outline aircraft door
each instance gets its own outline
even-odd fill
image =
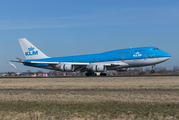
[[[146,53],[143,57],[144,59],[148,57],[147,56]]]
[[[95,57],[94,62],[97,62],[99,60],[96,58]]]
[[[134,52],[133,48],[131,48],[130,53],[130,54],[134,54]]]
[[[145,54],[143,55],[144,61],[147,60],[147,55]]]
[[[125,59],[125,57],[123,55],[121,59],[122,59],[123,62]]]
[[[156,55],[154,54],[149,55],[152,57],[150,58],[156,58]]]

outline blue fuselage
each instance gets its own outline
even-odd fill
[[[155,47],[142,47],[140,48],[136,48],[122,49],[106,52],[97,54],[79,55],[75,56],[59,57],[50,58],[40,59],[33,59],[34,62],[35,61],[52,62],[77,62],[92,63],[96,62],[113,61],[127,60],[136,59],[153,58],[170,57],[171,57],[171,55]],[[25,60],[28,61],[32,61],[32,60]]]
[[[34,61],[47,62],[73,62],[78,63],[76,62],[85,63],[98,63],[103,62],[120,61],[137,60],[144,59],[161,58],[171,57],[171,55],[161,50],[160,50],[156,47],[141,47],[139,48],[135,48],[121,49],[107,52],[96,54],[80,55],[74,56],[60,57],[48,58],[38,59],[34,59],[32,60]],[[33,64],[35,65],[24,63],[24,65],[38,67],[44,67],[49,65],[47,64]],[[24,60],[26,61],[33,61],[29,60]]]

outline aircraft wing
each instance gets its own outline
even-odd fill
[[[38,64],[45,64],[54,65],[65,64],[78,65],[76,66],[83,65],[92,65],[90,66],[97,65],[112,66],[127,66],[128,64],[123,62],[119,62],[105,63],[87,63],[73,62],[50,62],[36,61],[23,61],[21,60],[17,61],[11,60],[11,62],[27,63]]]
[[[73,62],[50,62],[36,61],[19,61],[9,60],[12,62],[26,63],[39,64],[47,64],[52,65],[65,64],[78,65],[89,65],[89,63],[81,63],[75,62],[77,63]]]
[[[121,61],[122,62],[109,62],[99,63],[101,62],[97,63],[90,63],[74,62],[52,62],[36,61],[25,61],[21,59],[16,59],[19,61],[15,61],[11,60],[11,62],[25,63],[30,64],[49,64],[47,65],[53,69],[56,69],[60,67],[62,65],[71,65],[75,66],[75,71],[85,71],[90,69],[94,66],[99,66],[97,65],[101,66],[105,66],[108,67],[112,66],[110,67],[115,66],[119,66],[124,67],[128,66],[128,64]]]
[[[128,66],[128,64],[124,62],[108,62],[106,63],[91,63],[90,65],[94,66],[92,65],[98,65],[111,66]]]

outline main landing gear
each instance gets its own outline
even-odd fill
[[[151,73],[155,73],[154,67],[156,66],[154,65],[152,65],[152,68]]]
[[[95,72],[89,71],[86,73],[86,76],[97,76],[97,74]],[[107,74],[105,73],[100,73],[100,76],[107,76]]]
[[[86,74],[86,76],[97,76],[97,74],[91,71],[88,71]]]
[[[107,76],[107,74],[105,73],[100,73],[100,76]]]

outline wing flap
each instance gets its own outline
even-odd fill
[[[110,63],[111,62],[107,63],[96,63],[92,64],[94,63],[88,65],[92,66],[97,65],[111,66],[128,66],[128,64],[124,62],[114,62]]]
[[[25,63],[39,64],[45,64],[54,65],[58,65],[69,64],[79,66],[84,66],[89,65],[89,63],[85,63],[71,62],[51,62],[37,61],[25,61],[21,60],[17,61],[11,60],[11,62]]]
[[[126,63],[122,62],[117,62],[119,63],[112,63],[111,66],[130,66]]]
[[[37,63],[35,64],[41,63],[55,65],[60,65],[69,64],[79,66],[83,65],[82,66],[90,65],[88,64],[90,63],[85,63],[71,62],[48,62],[34,61],[28,61],[31,63],[35,63],[33,64]]]

